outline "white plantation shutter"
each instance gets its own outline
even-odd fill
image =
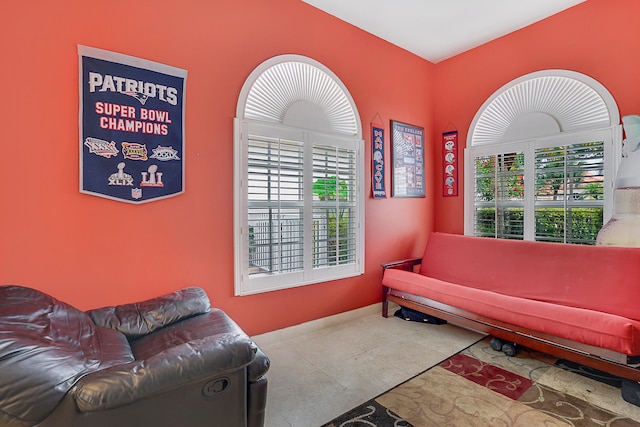
[[[248,246],[249,274],[272,273],[270,274],[298,271],[304,269],[303,260],[303,179],[304,175],[303,144],[298,141],[291,141],[250,135],[248,139],[248,166],[247,181],[248,208],[247,213],[248,231]]]
[[[356,262],[357,230],[356,181],[356,165],[357,153],[354,149],[339,147],[318,145],[313,147],[313,178],[314,182],[313,219],[314,241],[313,264],[314,268],[320,268],[329,266],[351,264]]]
[[[520,152],[479,156],[474,158],[475,170],[475,235],[511,239],[524,239],[524,233],[524,154]]]
[[[277,130],[269,125],[246,123],[242,132],[247,161],[245,171],[239,191],[245,195],[242,222],[245,232],[241,233],[242,284],[245,293],[273,290],[361,274],[363,248],[361,198],[362,172],[358,165],[362,164],[361,141],[352,139],[283,128]]]
[[[606,189],[611,186],[611,177],[607,178],[605,172],[606,167],[605,154],[611,144],[610,132],[594,131],[511,144],[502,144],[474,149],[473,164],[473,235],[510,239],[520,239],[579,244],[594,244],[597,233],[603,225]],[[581,142],[587,138],[595,138],[594,142]]]
[[[596,230],[602,227],[604,206],[604,141],[589,142],[535,149],[535,163],[536,175],[535,194],[536,240],[551,241],[567,243],[592,244],[593,239],[586,229]],[[553,227],[550,226],[549,221],[553,221]]]

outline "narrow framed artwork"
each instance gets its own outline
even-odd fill
[[[392,161],[393,171],[392,175],[393,187],[392,197],[425,197],[424,149],[424,128],[391,120],[392,136]]]
[[[458,131],[451,131],[442,133],[442,146],[443,168],[443,196],[446,197],[458,196]]]

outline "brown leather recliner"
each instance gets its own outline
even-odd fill
[[[268,358],[225,312],[211,307],[206,293],[201,288],[189,288],[143,302],[99,309],[84,312],[36,290],[18,286],[0,286],[0,426],[77,427],[136,427],[263,426],[266,405]]]

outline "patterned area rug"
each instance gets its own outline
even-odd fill
[[[485,339],[408,381],[335,419],[322,427],[351,427],[374,426],[380,427],[483,426],[490,427],[575,426],[640,427],[640,408],[623,400],[615,381],[601,381],[578,374],[580,367],[574,368],[546,355],[520,347],[517,356],[509,357],[490,348],[489,339]]]

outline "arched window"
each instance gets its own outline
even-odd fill
[[[621,146],[621,129],[618,109],[612,96],[600,83],[582,74],[564,70],[546,70],[526,75],[507,84],[491,96],[480,109],[473,120],[468,136],[465,159],[465,234],[503,238],[589,244],[593,244],[599,230],[612,213],[612,186]]]
[[[364,166],[361,126],[355,103],[341,81],[326,67],[314,60],[299,55],[282,55],[263,62],[246,80],[239,98],[235,122],[235,283],[236,295],[243,295],[310,284],[362,274],[364,270]]]

